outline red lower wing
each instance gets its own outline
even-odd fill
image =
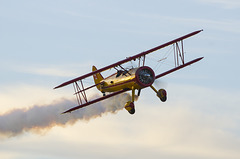
[[[196,62],[200,61],[200,60],[204,58],[202,57],[195,59],[186,63],[172,69],[162,73],[156,76],[155,79],[159,78],[171,73],[183,68]]]
[[[115,96],[124,92],[128,91],[128,89],[124,90],[126,89],[123,90],[109,94],[107,95],[93,100],[80,105],[72,108],[62,113],[62,114],[69,113],[75,110],[88,106],[95,103],[111,97],[114,96]]]

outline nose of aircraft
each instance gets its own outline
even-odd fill
[[[155,75],[153,71],[150,67],[144,66],[140,68],[139,68],[136,73],[136,76],[138,84],[139,84],[144,87],[150,86],[154,81],[155,77]]]

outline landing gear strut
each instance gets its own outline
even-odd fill
[[[126,103],[124,108],[131,114],[134,114],[135,112],[134,100],[135,96],[135,89],[136,88],[132,87],[132,100],[127,102],[128,103]]]
[[[167,99],[167,93],[165,89],[159,89],[158,91],[151,85],[150,87],[156,92],[158,97],[159,97],[162,102],[165,102]]]

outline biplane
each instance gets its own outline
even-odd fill
[[[92,72],[86,74],[76,78],[63,83],[60,85],[55,87],[54,89],[66,86],[72,84],[74,89],[78,104],[79,105],[63,112],[63,114],[71,112],[98,102],[117,95],[127,91],[131,91],[131,97],[130,101],[126,102],[124,108],[131,114],[135,114],[135,107],[134,102],[135,98],[135,91],[138,90],[137,96],[139,96],[142,89],[149,87],[155,92],[158,98],[164,103],[167,99],[167,93],[165,89],[161,89],[157,90],[153,85],[154,81],[162,77],[199,61],[204,57],[197,58],[188,62],[185,62],[183,40],[188,38],[201,32],[203,30],[198,30],[168,42],[156,47],[125,59],[102,68],[98,69],[94,66],[92,66]],[[174,61],[175,65],[170,69],[166,71],[156,75],[152,68],[145,65],[146,55],[171,45],[173,46]],[[86,91],[93,88],[97,88],[102,94],[102,96],[89,100]],[[84,79],[92,76],[95,83],[87,87],[84,87]],[[138,65],[137,67],[133,67],[129,69],[124,67],[123,68],[123,64],[131,62],[132,61],[137,61]],[[102,72],[112,69],[117,69],[114,73],[109,76],[105,78],[102,76]]]

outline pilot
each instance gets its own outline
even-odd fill
[[[116,77],[118,77],[125,71],[119,70],[118,70],[117,73]]]

